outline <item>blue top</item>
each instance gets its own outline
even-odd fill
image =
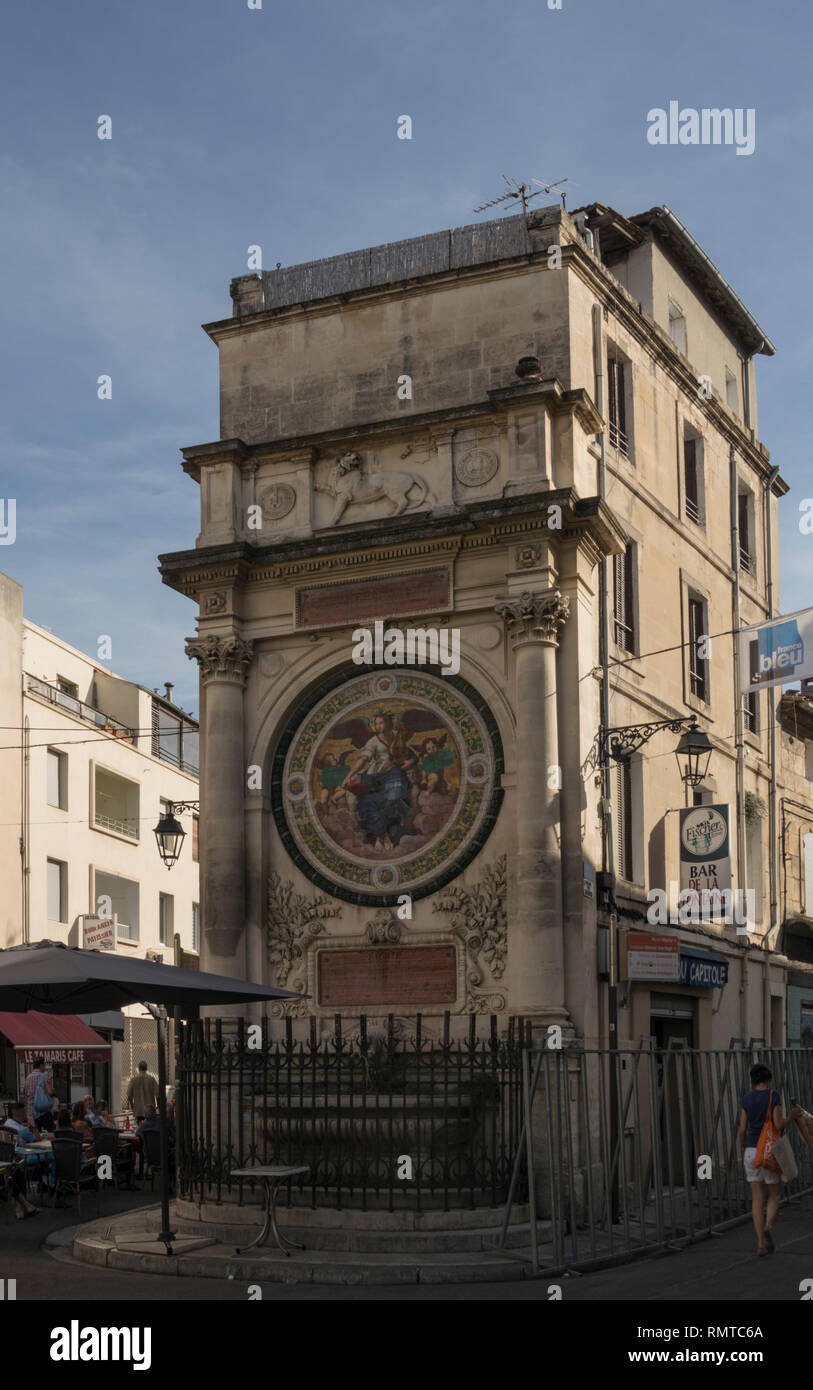
[[[759,1137],[767,1116],[769,1101],[772,1095],[774,1110],[780,1103],[779,1092],[770,1087],[764,1090],[753,1089],[742,1097],[742,1107],[745,1111],[748,1119],[748,1125],[745,1148],[758,1146]]]

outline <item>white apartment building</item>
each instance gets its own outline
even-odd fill
[[[171,684],[161,694],[117,676],[109,668],[22,617],[22,587],[0,574],[0,781],[3,811],[0,832],[0,947],[47,939],[81,947],[86,916],[116,917],[116,953],[196,967],[199,947],[197,815],[180,813],[187,836],[180,858],[170,873],[160,858],[153,831],[166,804],[198,800],[198,723],[173,703]],[[89,1090],[118,1110],[127,1078],[142,1055],[154,1070],[155,1024],[145,1009],[134,1005],[124,1013],[89,1016],[84,1020],[98,1035],[97,1046],[70,1020],[37,1016],[43,1037],[31,1035],[31,1015],[0,1015],[0,1086],[7,1096],[18,1093],[22,1076],[40,1050],[53,1067],[59,1099],[74,1100]]]

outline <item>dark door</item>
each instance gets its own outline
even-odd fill
[[[651,1019],[651,1033],[659,1051],[657,1071],[662,1159],[661,1166],[664,1185],[684,1186],[687,1171],[690,1183],[697,1169],[692,1151],[691,1119],[693,1107],[690,1091],[693,1078],[692,1060],[685,1050],[692,1048],[694,1041],[694,1019],[652,1014]]]

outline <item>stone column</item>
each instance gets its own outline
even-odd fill
[[[556,698],[556,654],[559,627],[568,616],[569,602],[556,588],[539,593],[527,592],[497,601],[496,610],[506,621],[514,650],[517,730],[516,843],[513,859],[516,871],[516,909],[508,922],[508,977],[511,1011],[540,1022],[568,1025],[570,1021],[565,1001],[565,987],[559,793],[554,769],[560,768]]]
[[[201,968],[237,978],[246,978],[245,926],[245,880],[246,876],[244,810],[246,771],[244,751],[244,689],[254,644],[231,632],[186,640],[186,654],[199,662],[202,689],[201,756],[201,840],[200,849],[202,929]]]

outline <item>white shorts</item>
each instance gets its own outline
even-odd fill
[[[756,1147],[749,1147],[744,1150],[744,1166],[747,1183],[762,1182],[769,1184],[776,1184],[782,1181],[781,1174],[772,1171],[761,1167],[756,1167],[754,1162],[757,1151]]]

